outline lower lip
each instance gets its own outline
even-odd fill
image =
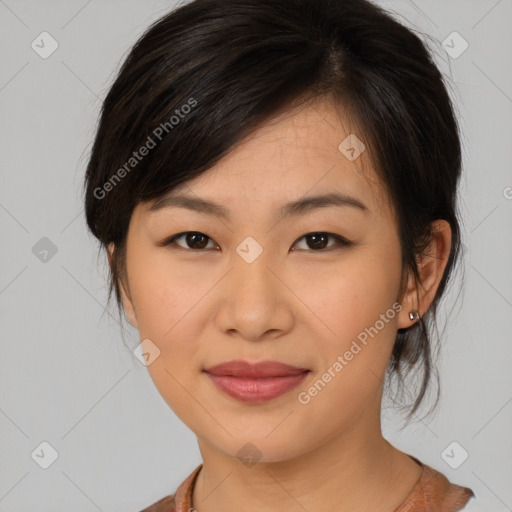
[[[224,376],[214,375],[206,372],[208,376],[219,389],[235,399],[248,403],[263,403],[279,396],[289,391],[301,383],[309,372],[309,371],[294,375],[277,377],[255,378],[242,378],[231,376]]]

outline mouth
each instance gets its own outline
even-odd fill
[[[309,369],[292,366],[275,361],[265,361],[253,364],[242,360],[236,360],[214,366],[203,370],[219,390],[233,398],[246,403],[264,403],[286,393],[300,384],[310,372]]]

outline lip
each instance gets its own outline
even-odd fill
[[[300,374],[309,369],[302,368],[275,361],[263,361],[255,363],[251,363],[243,360],[233,360],[204,369],[207,373],[220,376],[231,376],[243,378],[253,378],[280,377]]]
[[[217,387],[226,394],[240,401],[248,403],[263,403],[279,396],[289,391],[302,382],[310,370],[305,368],[296,367],[275,361],[263,361],[255,364],[240,360],[234,360],[211,367],[203,370]]]

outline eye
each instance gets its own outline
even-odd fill
[[[186,249],[192,249],[199,250],[207,248],[207,241],[212,239],[203,233],[199,232],[190,231],[174,235],[162,243],[163,246],[167,246],[173,244],[178,240],[183,239],[187,245],[187,246],[176,244],[180,247]]]
[[[311,249],[316,252],[328,249],[332,249],[336,247],[350,246],[354,244],[343,237],[331,233],[321,232],[313,232],[302,236],[294,245],[295,247],[303,238],[306,242],[306,247],[299,248],[299,250],[306,250]],[[186,249],[201,250],[213,248],[208,246],[208,241],[214,242],[211,238],[200,232],[190,231],[177,234],[172,236],[161,243],[162,246],[176,245],[181,248]],[[330,245],[328,244],[329,238],[335,242]],[[181,239],[185,245],[176,242]],[[298,250],[292,247],[292,251]]]
[[[294,245],[298,243],[302,239],[306,240],[306,245],[310,248],[317,252],[323,250],[327,248],[330,249],[341,246],[350,246],[354,244],[343,237],[331,233],[321,232],[315,232],[313,233],[309,233],[298,239],[298,240]],[[335,241],[335,244],[328,245],[328,240],[331,239]]]

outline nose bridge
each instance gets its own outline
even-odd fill
[[[272,256],[273,251],[265,249],[253,239],[242,242],[237,248],[232,260],[232,268],[227,276],[226,287],[223,292],[224,298],[218,318],[219,326],[223,331],[236,330],[243,338],[255,340],[259,339],[268,331],[281,331],[289,329],[292,316],[287,304],[284,294],[286,290],[274,274],[276,263]]]
[[[238,289],[234,292],[240,295],[238,299],[242,300],[257,301],[261,299],[261,295],[266,295],[268,300],[269,296],[278,291],[275,288],[275,277],[270,270],[272,266],[272,251],[268,248],[259,243],[252,237],[247,237],[236,249],[236,254],[233,258],[233,270],[232,272],[233,286]]]

